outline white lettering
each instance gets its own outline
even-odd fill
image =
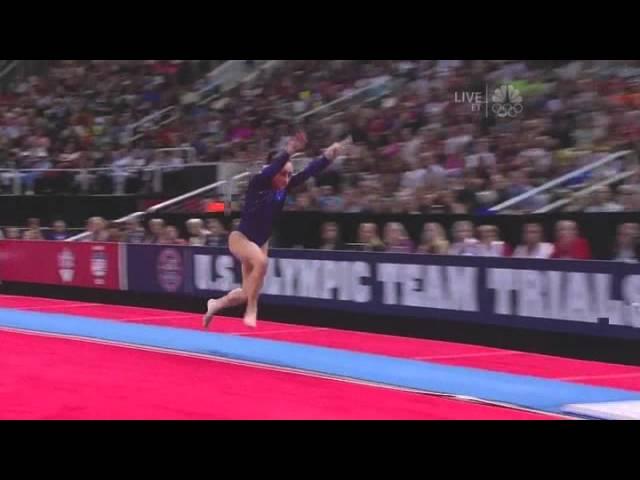
[[[322,291],[322,298],[327,299],[334,299],[334,294],[333,290],[338,287],[337,277],[338,273],[337,261],[333,261],[327,260],[323,262],[323,277],[324,283]]]
[[[640,327],[640,275],[630,275],[623,279],[622,286],[622,291],[625,302],[629,304],[627,319],[629,319],[630,326],[636,327]]]
[[[447,273],[449,297],[450,297],[450,308],[453,309],[467,311],[478,311],[477,286],[477,279],[478,269],[474,267],[458,267],[446,266]]]
[[[611,275],[601,273],[593,274],[593,279],[595,291],[592,300],[593,309],[592,312],[592,317],[595,323],[600,318],[609,318],[611,314],[609,309],[610,305],[611,289]]]
[[[512,314],[511,301],[511,291],[514,290],[514,286],[512,270],[508,269],[494,268],[489,268],[487,274],[487,286],[495,291],[494,310],[495,313],[505,315]]]
[[[624,302],[617,300],[609,300],[608,305],[608,317],[610,325],[625,325],[624,318]]]
[[[282,280],[276,273],[278,266],[278,259],[274,258],[270,258],[268,262],[268,266],[267,271],[265,278],[264,285],[262,293],[272,295],[280,295],[282,286]]]
[[[586,322],[592,321],[592,317],[590,313],[589,302],[589,288],[586,274],[577,272],[569,272],[567,276],[566,305],[566,319],[570,320]]]
[[[350,278],[351,262],[341,261],[337,262],[338,266],[338,271],[339,273],[337,277],[338,283],[338,288],[337,292],[339,300],[346,301],[351,300],[351,289]]]
[[[298,293],[303,296],[313,298],[320,298],[322,289],[322,278],[321,276],[322,260],[306,260],[303,265],[303,270],[300,276],[299,287]]]
[[[448,303],[444,289],[445,281],[443,268],[440,266],[430,266],[425,267],[424,283],[425,295],[425,306],[429,308],[448,308]]]
[[[294,284],[298,267],[297,260],[293,259],[280,259],[280,265],[281,275],[283,283],[283,288],[281,293],[285,295],[290,296],[294,295]]]
[[[402,304],[407,306],[420,307],[424,306],[422,295],[423,291],[418,289],[418,282],[421,276],[421,266],[413,264],[406,264],[401,266],[402,284]]]
[[[213,283],[213,289],[221,291],[232,291],[237,285],[234,280],[234,261],[232,257],[227,255],[221,255],[216,258],[216,272],[219,278]]]
[[[202,290],[213,290],[213,283],[211,279],[213,257],[209,255],[198,255],[197,253],[194,257],[194,282],[197,289]]]
[[[397,298],[396,283],[398,274],[397,269],[398,265],[384,263],[378,265],[378,280],[383,282],[383,304],[397,304]]]
[[[354,262],[351,272],[351,282],[353,287],[352,298],[355,302],[364,303],[370,301],[372,293],[370,285],[364,285],[361,281],[362,278],[370,278],[371,276],[370,265],[364,262]]]
[[[547,304],[547,316],[550,318],[561,319],[563,318],[561,301],[562,297],[562,272],[554,271],[549,271],[547,274],[548,287]]]
[[[544,273],[532,270],[513,270],[514,278],[520,281],[516,282],[518,286],[517,307],[517,314],[521,316],[536,317],[544,317],[544,311],[543,307],[544,301]]]

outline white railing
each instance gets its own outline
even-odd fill
[[[207,85],[192,93],[196,96],[198,105],[205,105],[225,92],[238,84],[249,80],[253,78],[262,70],[270,70],[283,61],[277,60],[261,61],[247,74],[246,60],[229,60],[216,68],[207,75]],[[144,132],[133,135],[135,129],[146,124],[149,124],[148,130],[154,130],[179,118],[181,112],[178,105],[168,107],[160,111],[153,113],[129,126],[130,142],[140,139],[144,136]],[[167,117],[156,124],[156,119]]]
[[[172,165],[156,165],[112,167],[87,168],[0,168],[0,181],[8,180],[12,181],[12,195],[22,195],[22,181],[27,174],[32,173],[57,172],[63,173],[82,174],[88,175],[97,174],[114,174],[117,172],[133,173],[142,171],[151,173],[152,177],[151,182],[154,192],[158,193],[162,191],[162,175],[164,171],[179,168],[187,168],[213,166],[221,165],[224,162],[216,162],[196,163],[196,150],[192,147],[170,147],[154,149],[154,152],[186,152],[187,156],[186,160],[186,164],[178,166]]]
[[[596,183],[573,194],[570,197],[558,200],[546,206],[534,211],[535,214],[543,213],[547,213],[569,204],[597,190],[602,187],[610,185],[624,180],[632,176],[640,170],[635,169],[630,171],[624,172]]]
[[[254,70],[239,80],[237,83],[228,85],[227,88],[221,88],[222,93],[240,83],[251,82],[260,72],[264,71],[269,72],[283,62],[282,60],[267,60],[269,61],[264,61],[260,64],[255,66]],[[206,96],[204,95],[214,87],[209,85],[206,89],[201,90],[198,94],[199,98],[203,96],[205,97],[198,100],[198,105],[205,105],[222,95],[220,92],[214,92]]]
[[[357,96],[370,90],[374,90],[381,87],[388,86],[393,79],[389,76],[387,76],[382,78],[376,79],[367,85],[345,95],[328,103],[315,108],[309,111],[296,116],[295,121],[301,121],[307,117],[329,109],[336,105],[346,102]],[[380,96],[385,93],[383,92],[376,96]]]
[[[561,185],[570,180],[583,174],[603,166],[613,161],[632,153],[629,149],[609,155],[604,158],[570,172],[513,198],[491,208],[491,212],[497,213],[533,197],[556,186]]]
[[[185,201],[222,188],[225,199],[225,214],[230,214],[231,210],[230,206],[233,187],[235,183],[252,175],[252,171],[248,170],[227,180],[221,180],[214,183],[194,190],[155,205],[142,212],[135,212],[119,219],[113,220],[113,223],[123,223],[129,220],[143,217],[147,215],[157,214],[160,211],[169,208]],[[86,232],[67,239],[66,241],[76,241],[81,240],[90,236],[90,232]],[[301,162],[308,162],[309,158],[300,155],[292,157],[291,160],[296,163]]]
[[[223,85],[228,81],[238,75],[239,68],[239,64],[245,62],[242,60],[230,60],[220,65],[206,75],[208,82],[207,86],[194,93],[199,96],[217,85]],[[138,121],[127,126],[132,141],[140,138],[142,134],[134,135],[134,130],[139,127],[150,123],[149,128],[153,128],[156,119],[160,118],[171,112],[175,112],[172,116],[159,123],[162,125],[177,118],[178,108],[176,104],[150,114]]]
[[[170,106],[155,112],[149,115],[134,123],[127,126],[128,131],[130,136],[131,136],[136,128],[143,125],[154,122],[156,118],[163,116],[163,115],[176,109],[176,106]]]
[[[14,60],[15,61],[10,61],[10,63],[5,66],[0,73],[0,80],[1,80],[9,73],[14,69],[15,69],[18,64],[18,61]]]

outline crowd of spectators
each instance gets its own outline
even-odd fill
[[[181,137],[143,146],[131,143],[134,125],[150,114],[179,103],[182,94],[195,87],[196,81],[221,61],[201,60],[147,60],[143,61],[123,60],[65,60],[52,63],[46,75],[24,78],[4,95],[0,96],[0,169],[82,169],[105,167],[113,170],[112,175],[105,175],[105,181],[115,185],[100,186],[95,175],[59,172],[41,172],[22,175],[23,192],[30,194],[37,189],[42,192],[63,191],[122,193],[121,180],[126,167],[141,170],[146,166],[159,163],[164,158],[154,155],[153,148],[186,143]],[[15,173],[6,171],[0,176],[0,188],[10,192]],[[168,163],[175,162],[170,157]]]
[[[433,222],[425,222],[416,243],[410,236],[401,222],[389,222],[384,225],[381,234],[377,223],[360,223],[355,238],[343,239],[338,223],[331,221],[323,223],[320,230],[320,250],[345,250],[415,254],[456,255],[470,256],[589,260],[593,258],[589,242],[581,236],[576,222],[569,220],[561,220],[555,223],[553,242],[544,239],[544,229],[540,223],[532,222],[523,224],[519,244],[511,245],[501,239],[499,227],[489,224],[474,225],[471,221],[454,221],[449,237],[441,224]],[[9,227],[0,230],[0,238],[30,240],[64,240],[83,231],[90,233],[80,241],[112,242],[225,247],[229,233],[227,227],[218,218],[191,218],[185,222],[183,236],[179,228],[160,218],[150,219],[145,227],[138,219],[131,219],[123,224],[108,222],[100,217],[92,217],[87,220],[85,229],[70,231],[63,220],[55,220],[49,229],[42,228],[38,218],[28,218],[25,228]],[[610,260],[635,262],[640,260],[640,223],[629,222],[618,225],[615,240],[609,256]],[[230,226],[230,231],[237,228],[239,220],[235,219]]]
[[[149,170],[163,164],[179,170],[187,160],[181,153],[156,154],[153,148],[189,147],[195,150],[195,162],[221,161],[249,167],[280,145],[305,114],[310,156],[333,141],[351,134],[358,148],[353,156],[341,160],[314,183],[291,197],[288,209],[396,213],[487,213],[490,207],[530,190],[555,177],[623,148],[636,149],[640,135],[640,62],[631,60],[562,62],[483,60],[470,61],[300,60],[281,61],[274,69],[256,69],[254,77],[206,102],[193,92],[203,85],[203,78],[216,61],[92,61],[55,62],[47,76],[29,78],[0,100],[0,168],[107,167],[112,171],[98,179],[87,173],[68,177],[55,172],[24,175],[25,191],[72,188],[77,191],[144,192],[151,182]],[[571,203],[567,208],[597,211],[634,210],[640,209],[640,185],[635,177],[614,188],[605,187],[595,196]],[[523,107],[519,115],[503,118],[479,111],[463,100],[463,93],[492,91],[505,84],[517,89]],[[610,175],[629,165],[615,164],[564,184],[565,190],[537,195],[514,207],[529,212],[585,183]],[[167,106],[176,106],[180,115],[159,128],[147,130],[132,144],[130,125]],[[372,101],[338,102],[335,108],[320,108],[382,80],[390,87]],[[11,187],[10,173],[0,173],[0,183],[6,191]]]

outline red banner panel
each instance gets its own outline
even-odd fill
[[[119,290],[119,249],[117,244],[43,241],[3,240],[0,243],[0,281],[60,285]]]

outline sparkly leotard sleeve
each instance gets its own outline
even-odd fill
[[[245,202],[240,224],[238,230],[250,240],[260,246],[264,245],[271,237],[273,224],[283,209],[288,192],[308,179],[318,174],[331,163],[324,155],[314,160],[302,171],[292,177],[286,189],[276,191],[272,186],[272,179],[284,166],[289,160],[289,154],[284,151],[277,155],[269,165],[264,168],[260,173],[253,177],[248,186],[245,198]]]

